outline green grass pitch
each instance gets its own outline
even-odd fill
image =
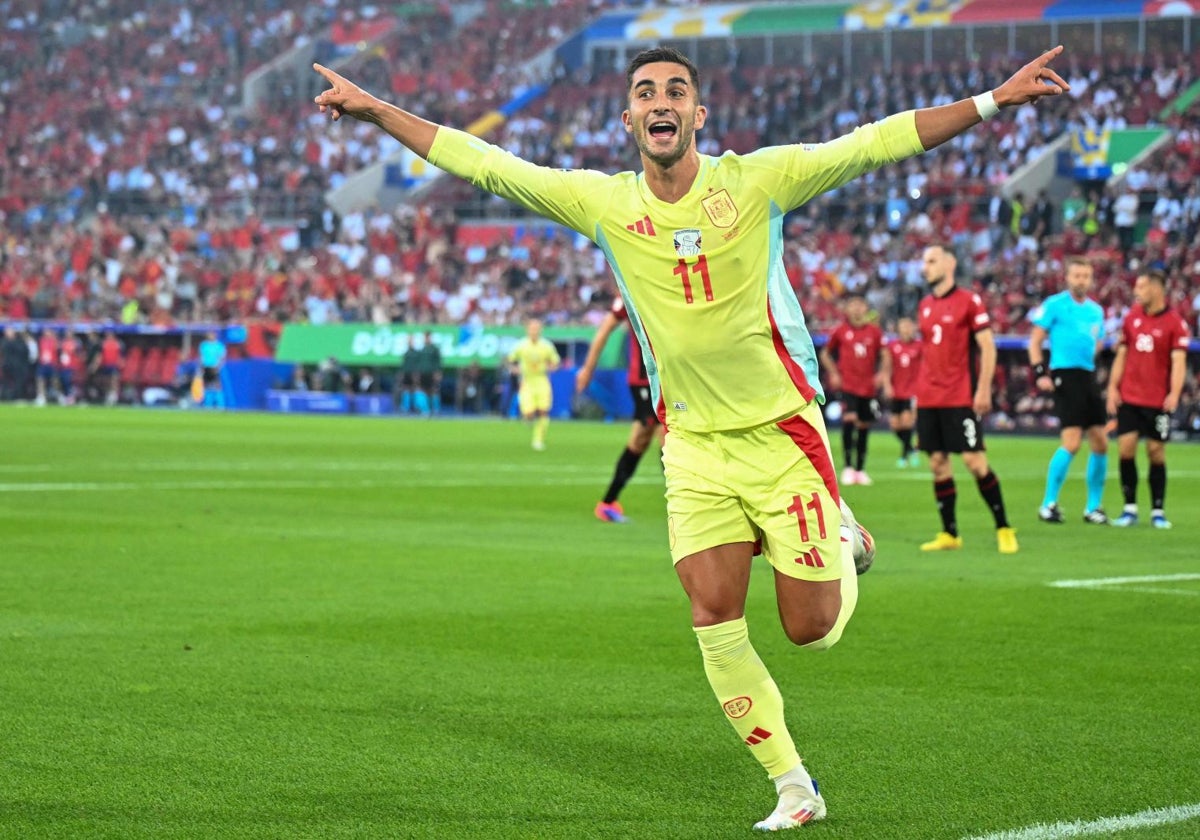
[[[336,837],[473,838],[740,838],[775,805],[772,786],[723,718],[704,678],[686,604],[667,557],[660,467],[649,457],[622,498],[633,522],[621,528],[591,517],[628,432],[625,424],[554,423],[547,452],[532,452],[520,422],[381,419],[0,407],[0,836],[8,838]],[[847,487],[846,495],[878,540],[879,555],[842,643],[824,655],[793,649],[779,630],[767,566],[757,566],[747,611],[753,640],[783,691],[794,736],[829,803],[829,819],[799,832],[815,838],[954,838],[1200,802],[1200,448],[1170,445],[1169,532],[1096,528],[1082,524],[1083,458],[1076,459],[1064,496],[1067,525],[1046,527],[1034,518],[1053,441],[994,437],[990,452],[1023,547],[1015,557],[997,554],[988,512],[958,463],[962,552],[924,557],[916,546],[939,528],[927,470],[893,468],[899,444],[882,432],[872,439],[873,487]],[[1200,819],[1122,834],[1134,839],[1200,837]],[[1180,578],[1055,589],[1051,581],[1173,575]],[[1110,514],[1120,510],[1114,449],[1106,500]]]

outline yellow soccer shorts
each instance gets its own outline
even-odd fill
[[[518,400],[519,410],[522,415],[527,417],[539,412],[548,413],[552,406],[552,395],[551,384],[548,377],[541,377],[530,381],[523,381],[518,392]]]
[[[663,446],[670,551],[674,562],[703,550],[728,543],[761,541],[762,553],[777,570],[790,577],[815,581],[840,580],[842,573],[839,495],[834,464],[819,406],[813,401],[793,417],[751,429],[703,434],[670,429]]]

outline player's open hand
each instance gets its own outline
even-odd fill
[[[1070,90],[1069,85],[1049,66],[1050,62],[1063,52],[1063,47],[1059,45],[1046,52],[1023,67],[994,91],[995,103],[1001,107],[1021,104],[1033,101],[1045,96],[1057,95]]]
[[[1115,417],[1122,401],[1117,393],[1111,390],[1107,394],[1106,406],[1107,414],[1111,417]]]
[[[367,119],[372,108],[378,103],[377,99],[337,73],[315,62],[312,68],[330,84],[331,88],[316,96],[314,100],[322,113],[329,112],[335,121],[346,115],[360,119]]]

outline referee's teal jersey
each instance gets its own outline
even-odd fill
[[[1050,370],[1069,369],[1094,370],[1097,347],[1103,331],[1104,315],[1102,307],[1090,297],[1081,302],[1075,300],[1067,290],[1047,298],[1030,316],[1032,322],[1047,331],[1050,348],[1050,359],[1049,366]]]

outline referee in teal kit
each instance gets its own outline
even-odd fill
[[[1030,316],[1034,326],[1030,336],[1028,352],[1038,390],[1054,393],[1055,410],[1061,425],[1060,445],[1051,458],[1048,469],[1045,493],[1039,512],[1039,520],[1060,525],[1065,520],[1058,504],[1061,490],[1086,429],[1090,450],[1086,474],[1087,498],[1083,519],[1086,523],[1106,525],[1109,521],[1101,505],[1107,470],[1108,439],[1105,432],[1106,414],[1104,402],[1095,380],[1095,358],[1102,345],[1104,315],[1102,307],[1088,296],[1093,284],[1093,268],[1085,258],[1076,256],[1066,260],[1066,290],[1047,298]],[[1048,337],[1050,344],[1050,362],[1047,367],[1042,346]]]

